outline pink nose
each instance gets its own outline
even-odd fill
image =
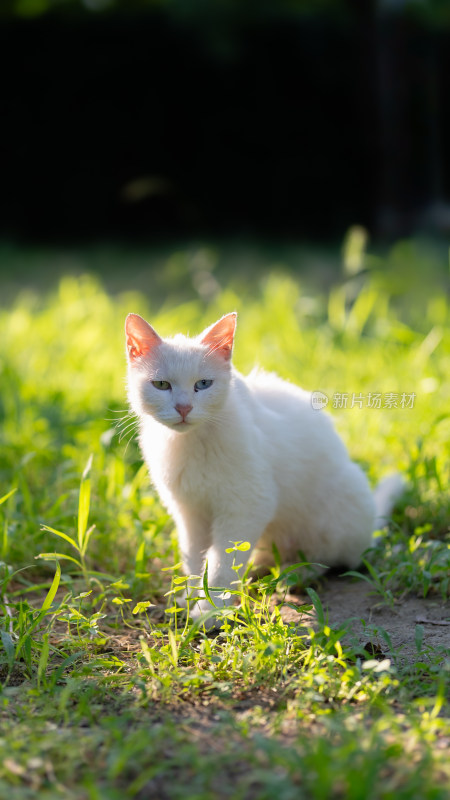
[[[174,407],[178,412],[182,418],[184,422],[186,418],[192,409],[192,406],[188,404],[178,404]]]

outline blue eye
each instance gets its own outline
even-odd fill
[[[169,390],[171,389],[171,385],[168,381],[160,380],[154,380],[156,381],[152,381],[152,384],[156,389],[164,391]]]
[[[197,381],[194,386],[194,390],[196,391],[200,391],[208,388],[213,384],[213,380],[206,379],[202,379],[202,380]]]

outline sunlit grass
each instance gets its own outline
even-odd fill
[[[0,792],[20,798],[51,787],[58,797],[64,783],[81,797],[163,796],[194,797],[417,798],[444,798],[448,769],[442,746],[450,732],[444,712],[448,670],[442,651],[426,652],[418,625],[416,664],[407,668],[394,658],[378,659],[329,626],[318,592],[310,589],[297,623],[284,623],[274,598],[284,598],[296,575],[279,569],[250,586],[242,566],[241,611],[225,614],[221,630],[207,636],[173,602],[184,583],[173,525],[154,494],[134,440],[135,425],[126,408],[123,324],[128,311],[143,314],[163,336],[180,331],[195,334],[230,309],[240,312],[234,362],[245,373],[256,364],[329,397],[328,407],[354,458],[364,466],[373,484],[390,470],[401,469],[408,483],[408,492],[376,549],[368,552],[363,580],[370,583],[379,601],[392,606],[408,591],[443,603],[449,592],[450,341],[445,272],[432,261],[429,281],[419,277],[428,265],[410,242],[399,245],[384,259],[367,256],[359,247],[357,234],[347,242],[342,273],[323,287],[314,287],[287,267],[237,273],[227,278],[206,250],[172,254],[168,263],[168,290],[161,304],[163,278],[156,277],[158,303],[153,297],[150,274],[148,290],[108,293],[95,275],[65,276],[49,291],[25,290],[0,312],[0,634],[1,727],[8,735],[0,741]],[[77,751],[68,747],[72,727],[82,725]],[[368,406],[368,396],[381,396],[381,408]],[[401,395],[414,396],[411,407],[402,407]],[[191,735],[190,724],[210,733]],[[246,555],[236,543],[236,555],[243,564]]]

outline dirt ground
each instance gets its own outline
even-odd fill
[[[345,627],[350,641],[355,640],[366,647],[370,642],[377,658],[384,653],[387,658],[391,651],[382,631],[386,631],[401,662],[411,662],[417,660],[418,653],[416,645],[416,625],[423,627],[422,651],[426,652],[428,648],[442,648],[450,654],[450,601],[445,602],[438,596],[423,598],[412,596],[396,599],[393,608],[383,603],[383,598],[376,594],[368,583],[332,575],[323,578],[317,590],[331,628]],[[300,621],[302,616],[289,606],[283,606],[281,610],[284,621]],[[285,600],[292,604],[301,604],[310,602],[308,596],[289,595]]]

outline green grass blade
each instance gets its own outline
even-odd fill
[[[87,528],[90,506],[90,482],[89,475],[92,463],[92,454],[88,460],[87,464],[83,473],[81,481],[79,497],[78,516],[78,544],[80,552],[84,552],[83,548],[85,535]]]
[[[145,569],[145,539],[140,544],[136,554],[135,565],[135,575],[144,573]]]
[[[93,458],[93,454],[92,453],[89,457],[82,475],[82,481],[84,481],[89,478],[90,471],[92,467]]]
[[[365,581],[371,585],[373,586],[373,580],[368,576],[356,570],[349,570],[343,573],[342,572],[342,577],[354,577]]]
[[[171,653],[173,666],[176,667],[178,662],[178,649],[175,635],[169,627],[168,634],[169,642]]]
[[[17,657],[23,645],[27,642],[27,647],[31,647],[30,633],[36,628],[48,611],[52,604],[54,599],[60,582],[61,574],[61,569],[59,564],[57,561],[55,573],[52,583],[40,610],[39,613],[24,633],[17,644],[16,649],[16,657]]]
[[[84,537],[82,550],[80,555],[84,556],[87,550],[87,549],[89,542],[91,536],[96,527],[96,525],[94,524],[90,526],[90,527],[86,532]]]
[[[0,499],[0,505],[7,501],[17,490],[17,487],[13,489],[8,493],[2,497]]]
[[[215,608],[216,606],[211,596],[208,583],[208,565],[206,562],[203,578],[203,589],[205,593],[205,595],[211,605],[211,606]]]
[[[319,597],[316,591],[310,587],[306,589],[306,591],[312,602],[314,606],[317,616],[318,621],[321,625],[325,625],[325,617],[323,607]]]
[[[77,550],[79,549],[75,540],[71,537],[69,535],[45,525],[41,525],[41,529],[52,533],[67,541]]]
[[[31,636],[27,632],[17,647],[16,656],[19,652],[19,645],[23,644],[23,654],[25,662],[30,673],[32,669],[32,643]]]
[[[38,673],[37,677],[38,681],[38,688],[40,688],[43,682],[43,678],[45,678],[45,674],[48,662],[49,654],[50,651],[49,638],[48,634],[44,634],[41,652],[39,660],[38,669]]]
[[[1,549],[2,553],[2,559],[4,560],[8,551],[8,521],[5,517],[2,534],[2,545]]]
[[[15,646],[11,634],[6,631],[1,631],[0,634],[3,646],[5,650],[7,658],[8,664],[9,669],[11,669],[14,663],[15,659]]]
[[[54,599],[60,582],[61,574],[61,569],[59,564],[57,561],[55,575],[53,579],[52,584],[41,608],[41,612],[47,611],[50,607]]]
[[[85,656],[84,651],[77,651],[66,658],[51,675],[51,682],[54,687],[61,678],[66,668],[73,664],[77,660]]]
[[[41,553],[34,557],[39,560],[41,558],[47,560],[62,560],[60,559],[68,560],[76,564],[81,571],[82,567],[81,562],[75,558],[71,556],[60,553]]]

